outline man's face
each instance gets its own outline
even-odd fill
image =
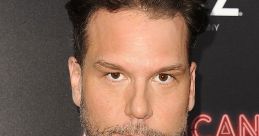
[[[69,58],[69,66],[74,103],[80,107],[83,126],[85,127],[87,135],[112,135],[116,136],[125,135],[137,135],[160,136],[164,135],[177,136],[182,135],[185,130],[187,114],[193,107],[194,103],[195,87],[195,72],[196,66],[193,62],[190,66],[188,62],[187,45],[187,29],[183,17],[178,14],[173,18],[150,19],[144,12],[136,10],[125,10],[114,13],[111,13],[105,10],[99,10],[94,14],[89,23],[87,32],[89,47],[84,62],[84,66],[80,67],[73,56]]]

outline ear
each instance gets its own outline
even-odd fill
[[[196,70],[197,66],[195,62],[192,62],[190,68],[190,87],[189,98],[188,111],[191,111],[193,109],[195,102],[195,84]]]
[[[82,87],[81,78],[81,68],[79,64],[78,65],[77,61],[75,57],[69,57],[68,62],[69,71],[70,75],[70,79],[72,91],[72,95],[74,103],[79,107],[80,106],[81,96],[81,85]]]

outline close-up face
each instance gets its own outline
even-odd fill
[[[69,62],[69,66],[73,98],[76,105],[80,107],[82,123],[87,135],[119,135],[136,135],[161,136],[165,135],[174,136],[182,136],[185,130],[188,112],[193,108],[195,92],[195,74],[196,66],[194,62],[190,64],[188,60],[187,33],[187,28],[184,19],[179,13],[173,18],[168,18],[164,17],[159,19],[150,18],[146,13],[138,10],[123,10],[118,12],[112,13],[105,10],[98,10],[92,17],[87,27],[87,36],[88,48],[82,67],[79,65],[74,57],[70,57]]]

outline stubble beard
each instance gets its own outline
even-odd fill
[[[118,125],[106,128],[102,130],[97,127],[96,126],[93,122],[90,121],[90,118],[87,106],[87,102],[85,101],[83,97],[82,98],[80,104],[80,119],[81,125],[84,130],[85,135],[88,136],[112,136],[115,134],[123,135],[128,136],[134,135],[147,136],[187,136],[187,132],[186,130],[187,126],[187,122],[188,112],[186,112],[186,114],[182,122],[183,122],[181,126],[179,128],[177,132],[174,132],[174,134],[168,134],[161,132],[161,131],[149,128],[148,126],[142,123],[138,123],[136,124],[130,123],[123,125]]]

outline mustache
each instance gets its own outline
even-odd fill
[[[88,113],[87,105],[84,100],[84,98],[82,98],[80,104],[80,118],[81,126],[84,128],[85,136],[113,136],[114,134],[126,136],[131,136],[135,135],[142,136],[187,136],[188,134],[186,130],[186,121],[184,120],[185,123],[184,123],[182,127],[181,127],[172,134],[167,133],[167,134],[161,131],[151,128],[144,123],[142,122],[138,122],[134,123],[130,122],[126,123],[127,124],[117,125],[113,126],[102,129],[96,127],[94,123],[90,121],[90,117]],[[188,115],[188,113],[187,112],[186,115],[186,119]]]
[[[143,123],[134,123],[136,124],[130,123],[126,123],[128,124],[114,126],[114,127],[107,128],[104,130],[103,130],[102,134],[106,136],[112,136],[113,134],[128,135],[126,136],[132,135],[149,136],[168,136],[168,135],[163,133],[163,132],[150,128],[146,125]]]

